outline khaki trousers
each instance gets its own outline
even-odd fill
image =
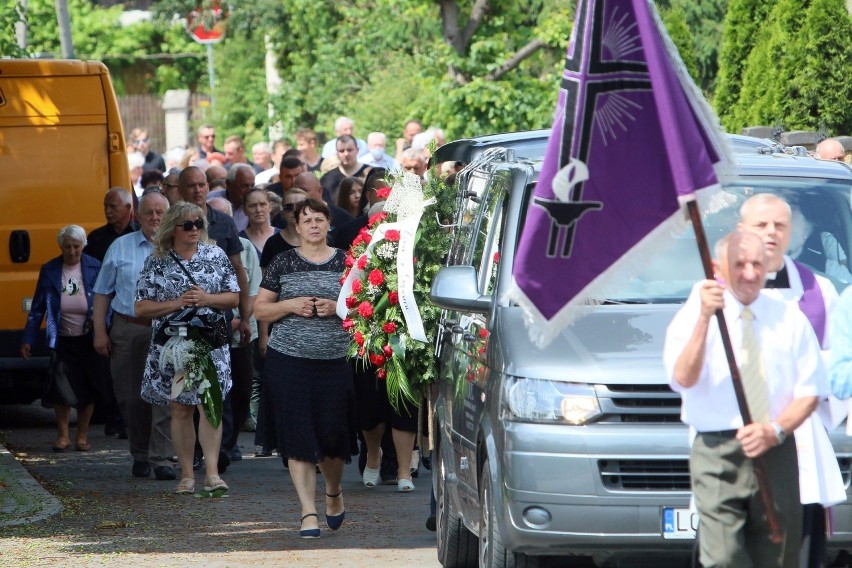
[[[110,337],[112,344],[110,363],[114,393],[127,428],[130,451],[134,461],[148,462],[151,466],[172,465],[168,458],[175,456],[170,437],[171,416],[169,407],[150,404],[141,399],[141,386],[151,339],[152,328],[128,322],[121,318],[115,317],[112,322]]]
[[[802,507],[800,503],[797,459],[794,437],[790,436],[782,445],[771,449],[763,455],[777,514],[784,536],[783,542],[777,544],[771,543],[764,507],[758,491],[752,460],[744,456],[740,443],[731,433],[698,433],[691,452],[690,463],[692,489],[699,514],[700,561],[703,568],[770,568],[774,567],[797,568],[802,530]]]

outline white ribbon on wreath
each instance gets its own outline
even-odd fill
[[[397,256],[397,271],[399,304],[411,338],[423,342],[427,341],[421,316],[414,295],[414,269],[413,265],[415,237],[423,213],[426,207],[437,202],[434,197],[425,200],[419,176],[406,172],[396,181],[386,202],[383,210],[388,213],[396,213],[397,221],[390,223],[383,223],[376,228],[364,255],[369,258],[374,248],[384,240],[386,232],[390,230],[398,230],[400,235]],[[342,286],[337,305],[337,315],[343,319],[348,318],[348,310],[345,299],[352,294],[352,282],[362,277],[364,271],[358,268],[357,263],[352,268]]]

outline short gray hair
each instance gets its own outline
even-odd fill
[[[237,173],[241,170],[247,170],[254,174],[255,172],[253,168],[247,164],[243,163],[232,164],[228,170],[227,175],[227,180],[231,182],[235,181]]]
[[[64,244],[65,239],[69,238],[73,240],[81,243],[84,248],[87,244],[87,240],[85,231],[80,225],[69,225],[60,229],[57,235],[57,241],[60,247]]]

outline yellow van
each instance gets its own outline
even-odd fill
[[[112,186],[130,187],[130,178],[120,114],[107,66],[97,61],[51,60],[0,60],[0,402],[29,402],[39,397],[47,362],[47,354],[43,339],[34,348],[34,355],[28,362],[18,357],[18,348],[40,268],[46,261],[59,255],[56,236],[60,228],[69,224],[81,225],[88,231],[104,224],[103,195]]]

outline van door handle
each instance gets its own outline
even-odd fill
[[[475,336],[469,332],[465,332],[462,337],[463,340],[467,342],[471,342],[475,340]]]
[[[10,256],[13,263],[24,263],[28,262],[30,255],[30,240],[28,231],[24,230],[13,230],[10,234],[9,246]]]

